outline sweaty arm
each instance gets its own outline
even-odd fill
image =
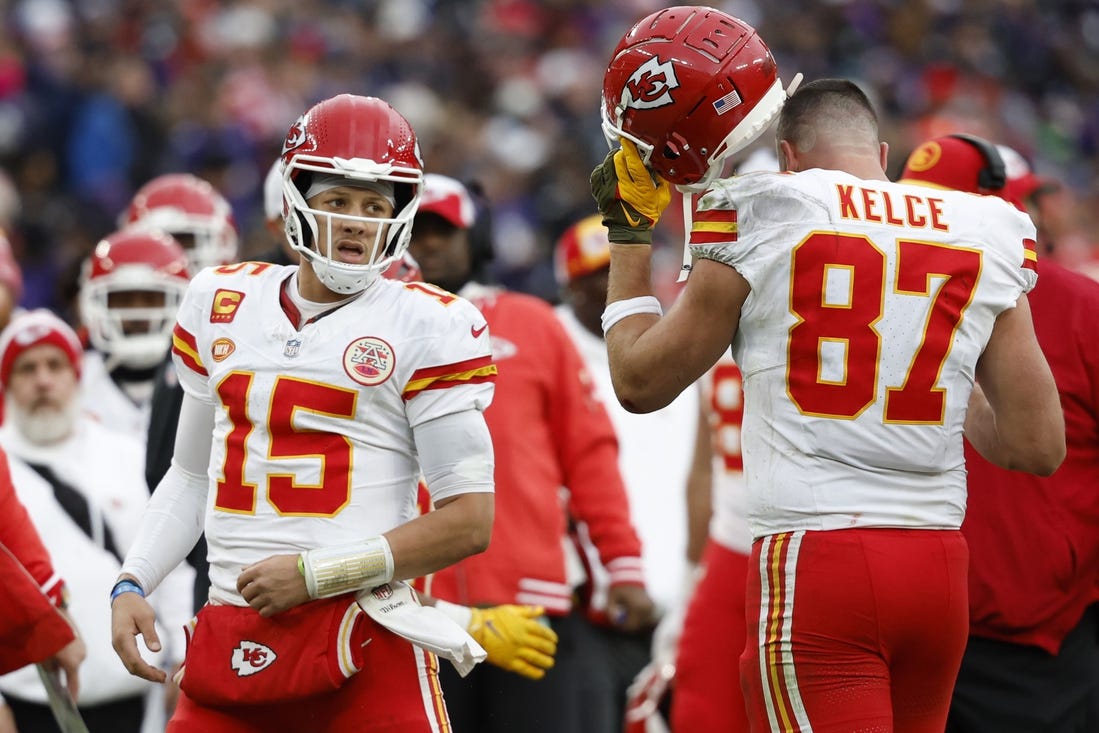
[[[182,404],[171,466],[156,488],[148,504],[135,540],[126,557],[122,570],[123,576],[132,576],[146,593],[152,592],[173,568],[183,561],[202,534],[208,488],[207,474],[214,421],[214,407],[185,394]]]
[[[1019,299],[1015,308],[1009,308],[998,316],[990,339],[977,364],[977,383],[971,396],[965,424],[965,436],[982,457],[1003,468],[1045,475],[1053,474],[1065,456],[1064,415],[1052,374],[1034,334],[1028,299],[1024,293]]]
[[[748,283],[733,267],[712,260],[699,259],[695,263],[682,294],[664,317],[649,313],[636,313],[620,320],[607,331],[606,338],[613,386],[620,403],[631,412],[651,412],[666,406],[713,365],[730,344],[737,329],[741,308],[750,291]],[[651,295],[650,248],[612,243],[608,301],[608,313],[615,302]]]

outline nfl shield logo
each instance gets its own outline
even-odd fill
[[[302,342],[300,338],[291,338],[286,342],[284,350],[284,356],[291,358],[296,357],[299,353]]]

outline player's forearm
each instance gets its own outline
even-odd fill
[[[494,512],[494,493],[483,492],[462,494],[439,502],[434,511],[418,517],[385,533],[393,555],[394,579],[409,579],[427,575],[454,564],[469,556],[482,552],[487,549],[491,535]]]
[[[617,398],[624,408],[632,412],[650,412],[664,406],[674,398],[678,391],[659,384],[661,374],[653,371],[660,354],[648,350],[645,335],[660,322],[660,303],[652,296],[651,279],[651,246],[625,245],[611,243],[611,264],[606,308],[603,320],[613,385]]]
[[[1012,431],[1009,420],[1000,420],[979,386],[975,386],[970,398],[964,429],[965,437],[979,454],[986,460],[1004,469],[1024,471],[1044,475],[1052,474],[1063,458],[1063,439],[1059,448],[1042,448],[1041,444],[1049,434],[1063,434],[1063,415],[1058,411],[1043,416],[1041,409],[1031,413],[1028,429]]]
[[[142,518],[138,533],[123,563],[122,575],[136,580],[146,593],[152,592],[174,567],[183,561],[202,534],[207,490],[206,476],[185,471],[174,463],[151,498]]]

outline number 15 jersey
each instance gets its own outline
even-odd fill
[[[795,174],[756,173],[718,181],[700,201],[691,233],[692,254],[734,266],[752,288],[743,308],[732,351],[744,374],[743,454],[749,496],[748,517],[754,537],[801,529],[822,530],[856,527],[916,527],[958,529],[964,517],[966,487],[962,433],[977,360],[988,341],[997,316],[1033,287],[1036,277],[1033,225],[1029,218],[998,198],[853,177],[842,172],[815,169]]]
[[[495,372],[485,320],[470,302],[426,284],[379,280],[355,298],[301,325],[284,288],[294,287],[294,268],[252,262],[203,270],[192,281],[178,313],[172,348],[181,383],[188,395],[215,407],[206,520],[213,599],[243,605],[234,585],[242,568],[271,555],[351,542],[382,533],[417,516],[416,487],[419,473],[413,429],[424,422],[467,409],[484,410],[491,402]]]

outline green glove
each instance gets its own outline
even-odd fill
[[[652,231],[671,198],[671,188],[663,178],[649,171],[642,160],[633,142],[623,137],[621,148],[608,154],[602,163],[593,170],[590,180],[592,191],[603,217],[603,223],[608,229],[610,241],[615,243],[648,245],[652,244]]]

